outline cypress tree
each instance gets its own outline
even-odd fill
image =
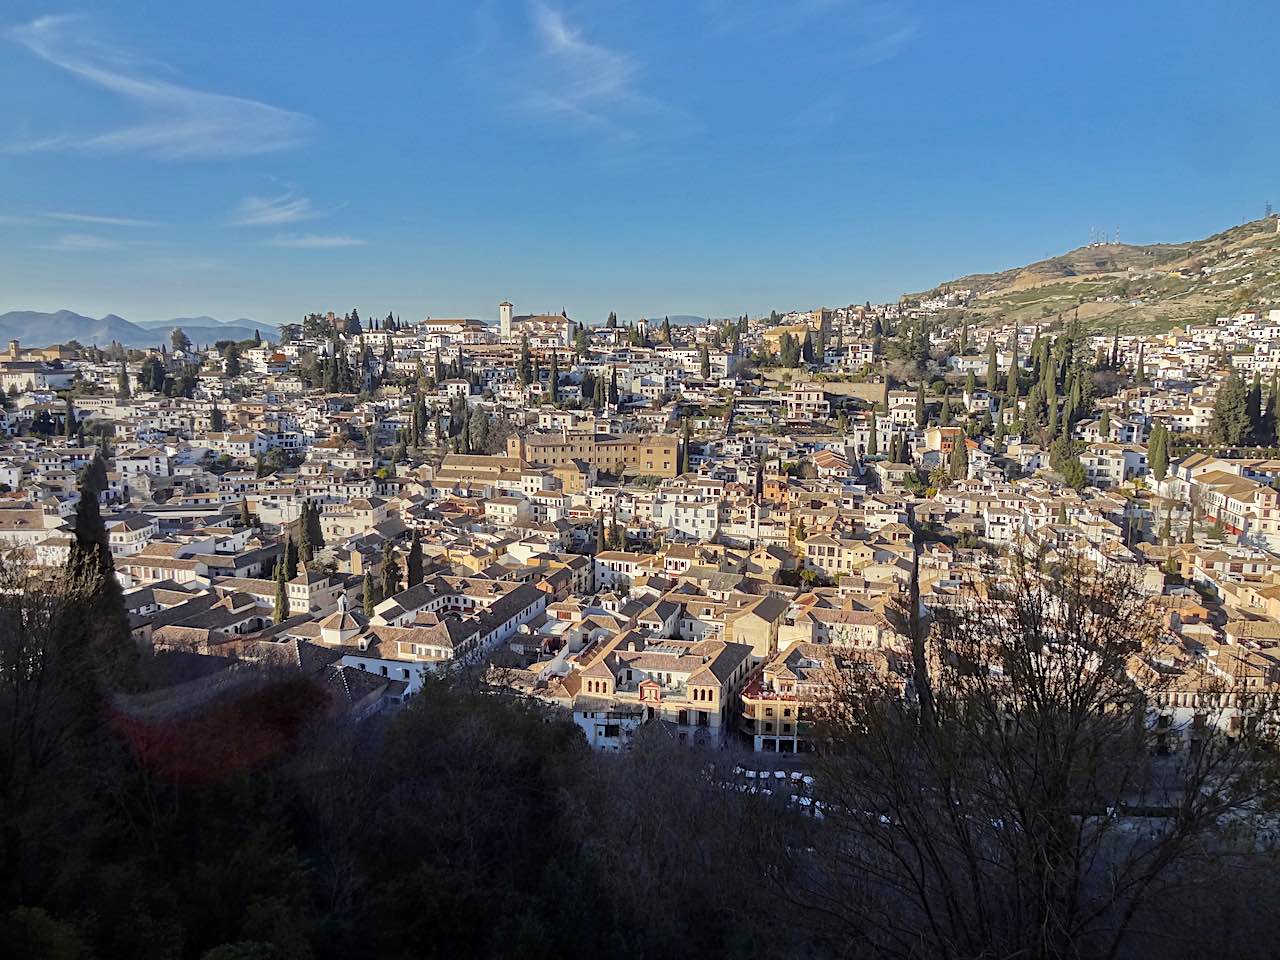
[[[878,455],[878,431],[876,415],[874,409],[871,414],[869,435],[866,450],[867,457],[873,457]]]
[[[988,338],[986,382],[986,387],[989,393],[994,395],[998,386],[998,368],[997,347],[994,335]]]
[[[384,549],[380,571],[380,579],[381,595],[384,599],[393,596],[400,591],[400,569],[392,546],[389,542]]]
[[[307,520],[310,540],[313,548],[313,552],[324,548],[326,544],[323,533],[320,515],[320,504],[312,503],[306,516]]]
[[[274,622],[279,623],[289,618],[289,604],[287,590],[288,579],[286,569],[286,559],[287,547],[282,547],[275,565],[275,578],[276,588],[275,593]]]
[[[1249,425],[1248,433],[1250,442],[1260,445],[1263,441],[1264,427],[1262,404],[1262,392],[1259,372],[1255,369],[1251,384],[1246,396],[1246,414]]]
[[[954,446],[950,457],[949,470],[949,475],[952,480],[965,479],[968,474],[968,463],[967,442],[962,438],[958,438]]]
[[[1264,416],[1264,444],[1271,446],[1277,442],[1277,434],[1280,429],[1280,376],[1273,371]]]
[[[412,587],[421,583],[423,579],[423,551],[418,531],[414,530],[407,559],[407,586]]]
[[[915,408],[915,414],[916,424],[919,428],[925,426],[927,421],[927,408],[925,400],[925,389],[923,377],[918,384]]]
[[[1215,402],[1213,418],[1210,429],[1210,436],[1217,442],[1230,446],[1238,446],[1246,440],[1250,426],[1247,408],[1247,390],[1243,382],[1233,369],[1229,376],[1219,389]]]
[[[90,661],[100,669],[99,677],[110,687],[129,687],[135,683],[138,651],[132,636],[122,591],[116,577],[106,528],[100,513],[96,473],[87,468],[80,482],[80,497],[76,507],[74,537],[69,551],[66,576],[85,606],[85,615],[77,621],[83,631]]]
[[[314,550],[312,542],[310,525],[308,521],[310,510],[309,504],[304,504],[302,514],[296,523],[298,544],[298,557],[304,563],[310,563],[314,558]]]
[[[1156,481],[1163,481],[1167,475],[1168,466],[1167,441],[1166,428],[1162,422],[1158,422],[1153,428],[1148,447],[1148,467]]]
[[[1006,386],[1006,396],[1009,401],[1016,402],[1019,396],[1018,358],[1017,347],[1017,334],[1016,328],[1011,338],[1010,350],[1011,354],[1011,361]]]
[[[363,579],[362,599],[363,611],[367,619],[374,617],[374,609],[379,600],[376,594],[376,584],[371,572],[366,569]]]

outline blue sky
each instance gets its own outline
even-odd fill
[[[0,309],[68,309],[147,320],[200,313],[283,323],[313,309],[491,318],[504,297],[523,310],[561,310],[586,321],[677,312],[719,315],[886,299],[967,272],[1008,267],[1080,245],[1097,226],[1135,243],[1194,238],[1280,205],[1280,77],[1272,67],[1280,17],[1276,3],[940,3],[843,0],[717,0],[301,3],[225,0],[216,4],[96,1],[79,9],[15,0],[0,15]]]

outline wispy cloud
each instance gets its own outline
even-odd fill
[[[119,241],[97,235],[76,233],[62,235],[52,242],[47,244],[37,245],[37,249],[65,252],[87,252],[119,249],[122,245]]]
[[[780,3],[775,0],[703,0],[702,6],[713,30],[719,33],[747,34],[766,43],[803,32],[844,52],[841,61],[869,67],[890,59],[901,53],[919,33],[920,21],[907,4],[893,0],[790,0]]]
[[[888,30],[865,41],[859,51],[859,59],[862,64],[870,66],[890,60],[898,56],[916,37],[919,31],[919,23],[914,20],[909,20],[894,28]]]
[[[269,246],[287,248],[310,249],[322,249],[359,246],[367,244],[365,239],[344,235],[307,234],[287,234],[273,237],[268,243]]]
[[[55,220],[99,225],[141,228],[159,226],[158,222],[150,220],[96,215],[67,212],[43,212],[42,217]]]
[[[271,197],[251,196],[245,197],[237,206],[231,217],[230,224],[238,226],[259,226],[282,225],[316,218],[325,215],[322,211],[316,210],[309,198],[289,191],[277,196]]]
[[[250,99],[200,90],[150,75],[124,52],[97,42],[83,16],[45,16],[10,31],[8,36],[48,62],[123,99],[146,116],[141,123],[92,134],[57,134],[9,146],[10,152],[33,152],[74,149],[108,153],[138,153],[165,159],[225,158],[262,154],[298,146],[307,138],[314,124],[310,117]]]
[[[637,86],[640,70],[631,55],[585,39],[581,29],[570,23],[562,11],[538,0],[533,0],[530,10],[540,61],[533,73],[536,79],[525,102],[534,110],[607,131],[616,136],[631,138],[636,134],[631,125],[636,114],[655,114],[665,109],[659,101],[640,92]]]

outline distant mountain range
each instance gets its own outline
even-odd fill
[[[669,315],[669,320],[672,326],[694,326],[706,323],[706,318],[700,316],[690,315]],[[659,326],[666,315],[660,314],[655,315],[645,315],[651,328],[656,322]]]
[[[220,340],[243,340],[252,338],[256,329],[266,340],[277,340],[279,335],[277,328],[244,318],[233,321],[220,321],[208,316],[176,318],[169,320],[132,322],[114,314],[95,319],[65,309],[50,313],[35,311],[12,311],[0,315],[0,340],[16,339],[27,346],[48,346],[75,340],[86,346],[93,345],[105,347],[114,340],[127,347],[138,348],[168,344],[171,331],[180,326],[194,345],[208,345]]]

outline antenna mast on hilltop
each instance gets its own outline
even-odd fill
[[[1273,213],[1271,201],[1267,201],[1265,205],[1265,211],[1264,218],[1270,218]]]

